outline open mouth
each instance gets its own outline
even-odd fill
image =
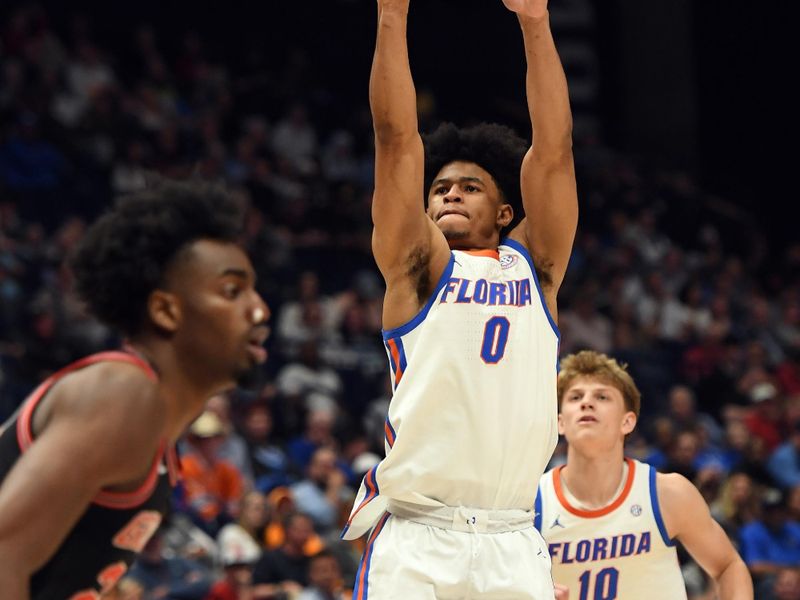
[[[596,423],[597,419],[596,418],[592,416],[587,415],[582,417],[581,417],[578,422],[581,423]]]
[[[270,331],[269,328],[261,326],[255,329],[248,339],[247,348],[248,352],[256,363],[260,364],[266,361],[267,357],[267,351],[263,346],[269,336]]]

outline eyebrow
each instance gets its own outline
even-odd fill
[[[247,280],[252,278],[254,279],[250,272],[244,269],[234,268],[227,268],[220,274],[220,278],[228,276],[233,276],[241,278]]]
[[[459,183],[476,182],[482,185],[485,185],[481,179],[477,177],[461,177],[457,180]],[[434,187],[441,184],[449,184],[453,182],[453,180],[446,178],[436,179],[432,184],[431,187]]]

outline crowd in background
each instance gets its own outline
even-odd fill
[[[366,105],[350,107],[348,120],[337,119],[336,91],[314,86],[303,73],[313,56],[294,53],[281,72],[247,73],[210,55],[197,32],[181,32],[167,50],[155,28],[144,24],[131,29],[128,38],[100,45],[91,19],[77,15],[57,32],[44,10],[33,5],[9,13],[0,32],[0,416],[4,421],[43,377],[80,356],[121,343],[112,332],[85,313],[73,293],[66,259],[89,223],[115,195],[139,190],[158,177],[196,177],[223,182],[246,209],[245,243],[259,275],[258,286],[273,311],[270,361],[246,387],[213,399],[181,444],[184,478],[175,495],[175,512],[115,592],[119,598],[300,598],[305,600],[349,597],[358,568],[361,546],[338,540],[361,476],[383,456],[385,416],[391,395],[385,350],[379,335],[383,286],[370,255],[371,129]],[[581,210],[578,238],[559,300],[562,355],[585,348],[599,350],[627,363],[644,396],[638,431],[628,440],[628,453],[666,472],[680,472],[694,482],[752,570],[760,599],[800,600],[800,242],[776,247],[750,214],[700,188],[687,173],[667,170],[618,153],[593,139],[580,139],[575,148]],[[703,572],[685,556],[680,557],[691,599],[714,597]],[[560,445],[551,464],[563,462],[566,450]]]

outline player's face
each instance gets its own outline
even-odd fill
[[[597,449],[612,448],[634,429],[636,422],[636,415],[626,409],[622,393],[615,387],[599,380],[588,378],[577,378],[563,395],[559,417],[559,433],[563,434],[570,445],[589,444]]]
[[[234,244],[202,239],[190,247],[185,258],[179,260],[178,273],[169,281],[179,299],[180,320],[176,338],[182,352],[192,358],[200,374],[205,377],[213,376],[231,384],[266,360],[267,355],[263,345],[269,332],[265,324],[270,316],[269,309],[255,289],[255,274],[249,259],[240,247]]]
[[[500,229],[512,221],[513,211],[509,205],[502,202],[499,190],[494,180],[488,172],[474,163],[457,161],[448,164],[436,175],[428,195],[428,215],[442,231],[452,248],[488,248],[498,246]]]

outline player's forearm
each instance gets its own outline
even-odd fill
[[[416,95],[409,63],[406,34],[408,1],[404,2],[379,2],[378,13],[378,33],[370,80],[369,95],[376,140],[380,142],[416,135],[418,131],[416,107]]]
[[[545,15],[541,20],[519,15],[519,19],[523,34],[527,64],[526,87],[528,106],[535,140],[534,145],[535,150],[540,159],[550,156],[557,158],[571,154],[572,140],[572,118],[566,77],[555,46],[549,23],[549,15]]]
[[[747,567],[743,561],[737,556],[736,560],[730,563],[726,569],[716,578],[716,582],[719,588],[719,594],[720,600],[753,600],[754,596],[752,581]]]

